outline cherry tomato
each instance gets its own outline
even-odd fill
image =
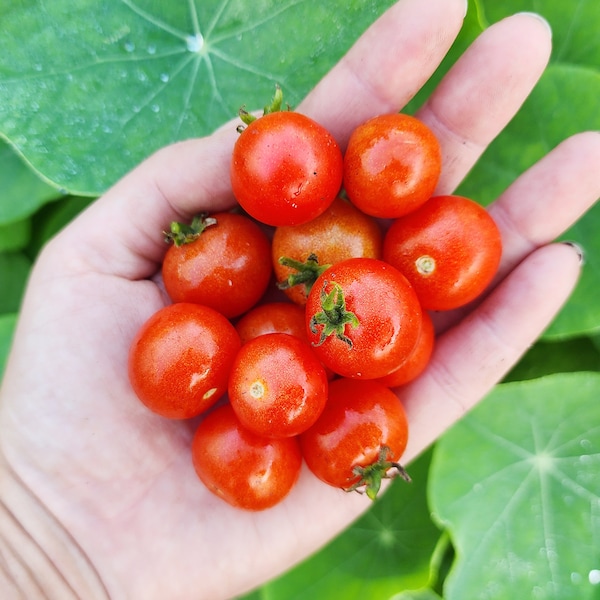
[[[211,411],[202,421],[196,431],[192,444],[192,460],[197,475],[208,489],[231,505],[240,508],[253,511],[259,511],[272,507],[284,499],[293,487],[299,476],[302,460],[297,438],[269,439],[246,430],[242,425],[229,404],[224,404]]]
[[[308,338],[321,361],[337,374],[347,377],[370,379],[382,377],[399,367],[413,350],[420,334],[422,311],[414,291],[404,276],[393,267],[380,260],[368,258],[353,258],[338,263],[321,274],[313,286],[306,303],[306,322]]]
[[[427,311],[423,311],[423,320],[420,334],[416,346],[408,357],[399,368],[379,380],[384,385],[391,388],[406,384],[420,375],[429,363],[433,351],[435,340],[435,334],[433,322]]]
[[[129,379],[133,389],[141,401],[152,411],[165,417],[176,419],[190,418],[207,410],[226,392],[229,372],[241,344],[239,336],[231,323],[222,315],[210,307],[187,303],[169,305],[153,314],[142,326],[135,337],[130,348],[128,364]]]
[[[367,257],[380,259],[382,255],[382,232],[377,222],[354,207],[351,203],[338,197],[322,215],[302,225],[277,227],[272,240],[272,255],[275,275],[280,287],[291,300],[300,305],[305,305],[308,293],[317,277],[327,267],[346,259],[356,257]]]
[[[274,226],[293,225],[309,221],[323,212],[333,201],[341,188],[343,160],[340,148],[330,133],[322,126],[303,114],[290,111],[280,111],[266,114],[250,123],[241,133],[234,146],[230,172],[232,189],[235,197],[247,213],[263,223]]]
[[[286,333],[307,341],[304,312],[303,308],[290,302],[270,302],[263,304],[259,304],[240,317],[235,326],[243,344],[256,337],[270,333]]]
[[[408,439],[408,424],[404,408],[395,394],[377,381],[340,378],[330,383],[329,400],[323,412],[315,424],[300,436],[300,444],[303,456],[308,467],[318,478],[330,485],[347,490],[364,490],[372,499],[376,496],[383,478],[400,475],[408,479],[405,471],[398,463],[406,447]]]
[[[441,171],[441,152],[439,142],[433,133],[423,122],[409,115],[396,113],[377,116],[367,121],[355,129],[349,140],[344,159],[344,185],[347,195],[358,208],[367,214],[385,218],[394,218],[407,214],[422,204],[434,193]]]
[[[173,302],[191,302],[212,307],[229,318],[242,314],[254,305],[263,295],[269,283],[272,271],[270,241],[257,224],[244,215],[233,213],[222,212],[202,220],[196,220],[192,226],[182,228],[178,223],[171,226],[178,231],[169,235],[175,239],[175,244],[169,248],[164,258],[162,272],[165,289]]]
[[[231,405],[244,426],[255,433],[270,437],[289,437],[297,435],[314,423],[323,409],[327,400],[328,382],[326,372],[310,346],[295,336],[283,333],[272,333],[257,337],[244,344],[238,353],[231,369],[228,388]]]
[[[423,307],[432,310],[450,310],[466,304],[480,295],[489,284],[497,271],[502,253],[501,235],[497,226],[485,209],[474,201],[460,196],[447,196],[433,197],[416,211],[397,220],[390,227],[384,239],[384,259],[401,271],[412,284]]]

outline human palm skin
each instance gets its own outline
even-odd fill
[[[126,364],[129,345],[141,323],[168,302],[160,286],[159,267],[166,248],[161,233],[172,220],[185,220],[197,212],[229,209],[234,203],[228,180],[229,157],[236,137],[235,125],[229,124],[210,137],[181,142],[157,152],[87,209],[44,249],[32,273],[1,390],[0,419],[0,538],[3,558],[0,585],[15,597],[150,599],[228,598],[249,589],[296,563],[338,533],[370,505],[367,498],[327,487],[304,469],[298,484],[280,505],[256,514],[232,508],[206,490],[194,474],[189,451],[195,423],[165,420],[145,410],[128,385]],[[587,131],[564,141],[508,188],[489,209],[501,230],[504,249],[500,270],[492,288],[478,304],[437,318],[438,344],[426,373],[400,391],[412,432],[404,460],[412,460],[487,393],[538,336],[570,294],[579,274],[580,260],[572,246],[550,243],[594,203],[600,194],[600,135]],[[329,128],[343,148],[353,128],[371,116],[401,109],[437,67],[461,27],[465,7],[461,0],[402,0],[377,21],[297,108]],[[492,26],[469,48],[417,113],[435,132],[442,146],[443,168],[437,193],[451,193],[484,150],[515,113],[543,71],[550,53],[550,35],[542,20],[521,13]]]

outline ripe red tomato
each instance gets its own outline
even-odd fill
[[[307,341],[303,308],[290,302],[269,302],[264,304],[259,304],[240,317],[235,326],[243,344],[256,337],[270,333],[286,333]]]
[[[433,197],[416,211],[397,220],[390,227],[384,239],[384,259],[402,272],[411,283],[423,307],[432,310],[450,310],[466,304],[481,294],[491,281],[498,268],[502,251],[501,236],[498,227],[484,208],[472,200],[459,196],[447,196]]]
[[[406,278],[393,267],[380,260],[368,258],[353,258],[338,263],[324,272],[313,285],[306,304],[306,322],[308,338],[321,361],[337,374],[347,377],[370,379],[382,377],[394,370],[409,356],[416,344],[421,329],[422,313],[417,297]]]
[[[229,318],[239,315],[251,308],[263,295],[269,283],[272,271],[270,241],[257,224],[244,215],[234,213],[222,212],[209,217],[211,224],[203,228],[202,222],[197,224],[198,233],[184,231],[183,240],[175,243],[167,252],[163,260],[162,272],[165,289],[173,302],[191,302],[212,307]]]
[[[395,113],[377,116],[367,121],[355,129],[350,138],[344,158],[344,186],[349,198],[361,210],[367,214],[384,218],[394,218],[407,214],[422,204],[434,193],[441,171],[441,152],[439,142],[431,130],[417,118],[404,114]]]
[[[172,419],[183,419],[193,417],[207,410],[226,392],[229,372],[234,359],[241,345],[239,337],[232,324],[222,315],[210,307],[187,303],[171,304],[158,311],[145,322],[137,333],[130,348],[128,363],[129,380],[133,389],[141,401],[153,412]]]
[[[394,393],[377,381],[340,378],[330,383],[329,400],[323,412],[315,424],[300,436],[300,444],[303,456],[309,469],[320,479],[328,484],[348,491],[364,489],[372,500],[380,489],[381,479],[399,474],[408,479],[406,472],[398,463],[406,447],[408,439],[408,422],[402,405]]]
[[[420,334],[416,346],[408,357],[399,368],[395,370],[388,375],[378,380],[387,387],[394,388],[405,384],[415,379],[422,373],[429,363],[433,351],[435,340],[435,332],[432,320],[427,311],[423,311],[423,320]]]
[[[382,255],[382,231],[377,222],[357,209],[349,202],[338,197],[323,214],[303,225],[277,227],[272,240],[272,256],[275,275],[280,287],[291,300],[300,305],[305,305],[308,293],[317,277],[327,267],[346,259],[356,257],[367,257],[380,259]]]
[[[241,424],[229,404],[224,404],[211,412],[202,420],[195,434],[192,444],[192,457],[195,470],[199,478],[209,490],[233,506],[252,511],[259,511],[272,507],[284,499],[293,487],[299,476],[302,460],[297,438],[269,439],[246,430]]]
[[[275,226],[299,224],[311,220],[323,212],[335,198],[341,187],[343,166],[341,150],[332,135],[322,126],[303,114],[290,111],[281,111],[269,113],[253,121],[241,133],[234,146],[230,172],[232,190],[239,203],[251,216],[264,223]]]
[[[244,344],[238,353],[231,369],[228,388],[231,405],[244,426],[255,433],[275,438],[296,436],[313,424],[323,409],[327,400],[328,380],[324,369],[310,346],[295,336],[283,333],[272,333],[257,337]]]

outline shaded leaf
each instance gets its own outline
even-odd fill
[[[11,313],[9,314],[0,314],[0,381],[1,381],[12,341],[13,334],[17,319],[17,313]]]
[[[23,254],[19,252],[0,252],[0,289],[2,292],[0,295],[0,314],[5,313],[17,312],[19,308],[24,291],[31,266],[31,261]]]
[[[565,375],[554,375],[524,383],[502,384],[437,443],[430,474],[430,499],[434,515],[448,528],[456,549],[456,562],[445,584],[445,600],[496,598],[534,598],[542,600],[585,600],[597,597],[599,587],[593,584],[595,571],[600,568],[600,419],[598,397],[600,374],[580,373]]]
[[[0,38],[0,130],[43,175],[75,195],[98,195],[155,149],[179,139],[205,135],[235,116],[240,106],[261,107],[271,98],[276,81],[281,84],[291,105],[297,103],[349,47],[358,36],[392,1],[335,0],[323,4],[299,0],[248,2],[244,0],[201,0],[179,3],[156,0],[84,0],[74,3],[63,0],[6,0],[0,10],[3,34]]]
[[[413,480],[411,484],[397,479],[389,488],[361,518],[323,549],[289,572],[246,597],[247,599],[272,598],[279,600],[304,599],[309,597],[313,600],[330,600],[334,598],[352,599],[387,600],[395,593],[421,588],[428,584],[430,575],[429,560],[440,534],[430,518],[426,498],[426,483],[430,457],[428,452],[408,467]]]
[[[23,219],[7,224],[0,224],[0,252],[3,252],[19,250],[25,247],[30,240],[31,232],[31,224],[30,219]]]
[[[15,222],[23,219],[34,213],[43,204],[59,196],[60,192],[41,179],[23,160],[10,145],[0,138],[0,188],[3,192],[0,196],[0,226],[11,225]],[[0,40],[4,37],[0,35]]]

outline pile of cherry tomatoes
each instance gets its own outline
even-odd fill
[[[363,491],[374,499],[384,477],[408,476],[399,463],[408,441],[408,425],[404,409],[393,390],[420,375],[430,360],[435,338],[430,312],[455,309],[472,301],[484,291],[497,271],[502,248],[498,227],[478,203],[459,196],[434,196],[443,163],[439,143],[429,128],[418,119],[404,114],[386,114],[369,120],[353,132],[344,154],[328,130],[304,115],[282,107],[279,89],[272,103],[259,118],[240,110],[243,123],[231,160],[231,185],[242,210],[197,216],[191,224],[173,223],[167,237],[171,243],[162,265],[163,286],[173,302],[153,315],[141,328],[131,345],[128,373],[133,390],[147,408],[169,419],[191,419],[201,414],[190,452],[196,473],[205,486],[233,506],[259,511],[279,503],[296,484],[303,461],[320,480],[341,489]]]

